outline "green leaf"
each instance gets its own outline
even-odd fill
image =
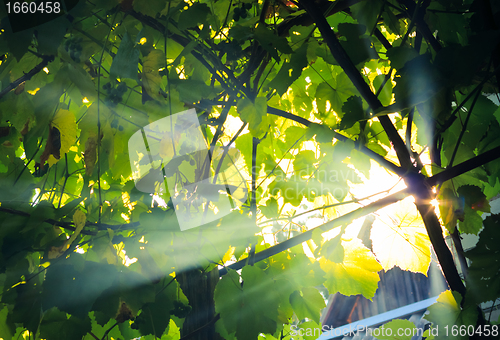
[[[361,24],[366,26],[371,33],[374,28],[379,16],[384,5],[384,0],[365,0],[355,4],[351,6],[351,10],[355,19]]]
[[[481,230],[483,221],[479,213],[468,206],[465,206],[464,210],[464,214],[463,221],[461,219],[459,222],[459,229],[461,233],[472,234],[477,235],[480,230]]]
[[[64,16],[63,16],[38,26],[37,25],[37,30],[38,52],[47,55],[56,55],[58,48],[62,41],[70,24],[69,20]]]
[[[303,69],[307,66],[308,62],[307,57],[307,49],[308,45],[304,43],[295,51],[293,53],[289,61],[285,62],[280,69],[278,73],[268,85],[272,89],[276,89],[279,95],[282,96],[287,90],[291,84],[299,78],[301,74]]]
[[[196,2],[186,10],[181,13],[178,21],[179,23],[178,28],[181,30],[194,27],[200,24],[207,24],[207,17],[211,12],[211,11],[207,4],[203,3]]]
[[[365,118],[365,116],[362,105],[362,101],[361,97],[356,96],[352,96],[347,99],[347,101],[343,104],[342,109],[344,115],[340,123],[339,128],[343,130],[347,129],[353,126],[357,122]]]
[[[132,40],[128,32],[126,32],[122,39],[116,55],[114,58],[109,71],[112,77],[121,78],[128,78],[132,79],[137,80],[139,57],[140,52]]]
[[[98,263],[90,261],[83,261],[83,259],[78,259],[81,263],[82,269],[78,268],[69,261],[52,265],[47,269],[42,294],[42,306],[45,311],[55,306],[60,310],[82,318],[90,311],[94,302],[101,293],[112,285],[117,273],[116,267],[112,265]],[[72,255],[71,260],[77,260],[76,255]]]
[[[270,198],[270,199],[266,201],[266,205],[264,206],[260,206],[260,209],[263,215],[264,214],[269,219],[273,218],[277,218],[279,215],[278,209],[279,209],[277,200],[274,198]]]
[[[139,329],[142,335],[152,334],[159,338],[164,334],[170,322],[170,314],[174,307],[173,301],[175,300],[176,295],[177,285],[174,284],[169,286],[169,287],[155,298],[155,302],[144,305],[140,317],[143,321],[139,323]]]
[[[153,18],[165,8],[165,3],[160,1],[156,2],[152,2],[147,0],[134,0],[133,3],[133,7],[135,11],[142,13],[149,16],[153,17]]]
[[[321,250],[320,254],[324,256],[329,260],[335,263],[343,263],[345,254],[344,252],[344,248],[341,241],[342,234],[340,234],[335,237],[327,241],[321,246]]]
[[[5,306],[0,312],[0,337],[4,339],[5,340],[10,340],[14,336],[16,328],[15,325],[7,320],[8,315],[9,311],[7,306]]]
[[[408,320],[395,319],[383,325],[377,329],[372,331],[376,339],[385,340],[411,340],[413,335],[416,334],[416,327],[414,323]]]
[[[346,99],[355,94],[356,91],[349,79],[344,73],[339,73],[336,78],[327,82],[322,82],[317,86],[315,95],[317,102],[317,106],[320,113],[327,113],[327,102],[329,102],[329,106],[336,112],[338,116],[343,117],[342,105]]]
[[[432,322],[434,328],[438,327],[439,331],[439,339],[468,339],[468,335],[462,336],[458,333],[452,335],[451,331],[446,334],[446,332],[442,332],[446,327],[449,329],[463,325],[467,326],[472,325],[476,326],[477,316],[477,310],[476,306],[469,306],[462,309],[460,306],[462,298],[458,292],[452,292],[451,290],[447,290],[439,295],[436,303],[428,307],[429,314],[425,315],[424,318]]]
[[[293,52],[287,41],[284,37],[279,37],[270,29],[261,24],[254,30],[254,35],[261,45],[275,60],[279,62],[280,58],[278,52],[289,54]],[[304,57],[302,55],[299,60],[302,62]]]
[[[72,316],[68,318],[66,313],[60,311],[56,308],[53,308],[44,313],[40,326],[40,337],[47,340],[57,340],[80,339],[89,332],[91,331],[91,323],[88,316],[82,319]]]
[[[478,303],[494,300],[500,297],[500,242],[498,242],[500,235],[500,215],[490,215],[484,221],[484,228],[479,235],[479,240],[474,248],[464,253],[472,262],[468,270],[469,274],[467,278],[467,286],[474,300]]]
[[[305,141],[307,137],[305,132],[303,128],[301,127],[295,126],[291,126],[285,130],[285,143],[290,146],[295,145],[294,148],[299,148],[301,144],[301,142]]]
[[[457,192],[459,196],[464,198],[466,207],[468,206],[477,211],[490,212],[490,205],[486,197],[482,191],[478,186],[472,185],[464,185],[457,188]]]
[[[378,97],[383,106],[387,106],[391,104],[392,102],[392,95],[393,85],[392,83],[389,79],[384,85]],[[377,75],[373,80],[373,85],[376,90],[379,91],[380,87],[381,87],[385,80],[386,76],[381,74],[382,75]]]
[[[402,35],[402,26],[400,21],[397,16],[393,13],[392,8],[389,6],[384,6],[384,11],[382,14],[382,19],[383,17],[385,27],[389,29],[389,31],[397,35]]]
[[[456,226],[459,210],[462,209],[462,214],[464,206],[460,206],[459,198],[455,196],[454,192],[451,188],[447,187],[447,183],[444,183],[439,193],[438,199],[440,212],[443,223],[452,234]]]
[[[326,272],[326,281],[324,284],[331,294],[338,292],[347,296],[361,294],[368,299],[372,299],[377,289],[380,278],[377,272],[381,270],[382,266],[378,263],[371,251],[362,244],[361,240],[357,239],[342,243],[345,251],[344,259],[343,263],[338,264],[324,259],[320,259],[321,268]]]
[[[86,72],[78,65],[67,64],[67,69],[68,75],[72,83],[74,83],[81,93],[82,97],[87,97],[88,100],[93,100],[97,95],[96,87],[90,75]]]
[[[340,43],[350,58],[353,64],[357,65],[366,61],[370,59],[377,59],[378,55],[376,51],[372,46],[370,39],[366,37],[360,37],[366,30],[366,26],[349,23],[340,23],[339,26],[339,34],[345,36],[348,40],[341,40]]]
[[[438,73],[430,62],[430,55],[421,55],[405,63],[405,66],[399,70],[395,79],[397,84],[394,89],[395,98],[400,110],[425,102],[434,96],[438,92],[439,86],[439,75]]]
[[[252,340],[257,338],[260,333],[274,333],[277,325],[278,309],[279,302],[277,293],[278,289],[273,280],[262,270],[255,266],[245,266],[242,270],[243,287],[239,283],[239,275],[231,271],[218,282],[215,292],[215,304],[216,312],[220,313],[224,326],[228,333],[235,333],[238,340]],[[266,302],[266,304],[259,303],[263,298]]]
[[[313,123],[308,126],[307,130],[307,134],[316,135],[315,140],[319,143],[327,143],[332,144],[333,137],[333,133],[331,129],[325,125]]]
[[[268,131],[269,123],[267,112],[267,101],[266,97],[257,97],[254,102],[247,98],[243,98],[239,100],[237,105],[237,109],[240,114],[241,119],[245,122],[249,123],[249,129],[251,133],[254,137],[260,137]]]
[[[350,154],[350,161],[353,166],[359,171],[368,179],[369,179],[371,166],[370,158],[358,150],[353,148]]]
[[[314,152],[310,150],[305,150],[299,152],[295,157],[293,162],[294,172],[298,174],[299,178],[307,175],[311,175],[315,170],[314,163],[316,163],[316,158]]]
[[[325,307],[325,303],[324,299],[320,293],[316,288],[312,287],[305,287],[298,291],[293,292],[290,296],[290,303],[299,320],[307,318],[311,319],[318,323],[320,322],[320,313],[321,309]]]
[[[397,70],[402,69],[408,61],[412,60],[418,56],[418,52],[413,48],[406,46],[398,46],[392,48],[387,51],[387,57],[389,58],[391,66]]]
[[[300,324],[298,328],[294,325],[291,326],[291,331],[290,333],[295,337],[298,335],[302,337],[298,338],[298,340],[316,340],[318,337],[323,332],[319,332],[322,328],[321,324],[316,323],[315,321],[310,320]]]

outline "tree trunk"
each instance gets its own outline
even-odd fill
[[[214,298],[214,293],[215,287],[219,279],[218,269],[216,268],[205,274],[199,267],[191,270],[180,273],[177,279],[180,284],[182,290],[188,299],[192,309],[190,313],[186,318],[183,324],[181,335],[181,339],[198,340],[221,340],[220,336],[215,331],[215,323],[217,320],[215,313]]]

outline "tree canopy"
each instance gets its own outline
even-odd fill
[[[427,275],[433,250],[449,286],[425,317],[436,326],[474,326],[473,338],[497,336],[490,326],[499,321],[485,319],[479,304],[500,298],[500,216],[492,214],[483,221],[481,214],[490,211],[489,200],[499,193],[500,161],[500,5],[490,0],[334,0],[169,0],[68,0],[60,2],[6,2],[0,11],[0,339],[62,339],[316,339],[312,334],[297,335],[296,329],[320,329],[320,310],[326,306],[323,291],[373,298],[380,280],[379,272],[395,267]],[[368,233],[371,245],[357,237],[362,217],[378,214]],[[461,233],[480,235],[475,248],[464,252],[461,242]],[[436,338],[468,338],[451,332]]]

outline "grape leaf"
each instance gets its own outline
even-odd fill
[[[72,316],[68,318],[65,313],[60,311],[56,308],[53,308],[45,313],[40,325],[40,336],[45,339],[50,340],[80,339],[86,334],[91,331],[91,323],[89,317],[87,316],[82,319]]]
[[[468,339],[468,335],[462,336],[458,333],[452,335],[451,331],[446,334],[446,332],[442,332],[446,327],[451,330],[452,327],[459,327],[463,325],[467,326],[472,325],[476,325],[477,317],[477,310],[475,306],[468,306],[462,309],[460,305],[462,298],[459,293],[448,290],[440,294],[436,302],[428,308],[429,314],[425,315],[424,318],[432,322],[434,328],[439,327],[439,339]]]
[[[362,105],[362,99],[357,96],[350,96],[347,100],[342,106],[342,110],[344,114],[340,123],[339,128],[343,130],[347,129],[353,126],[357,122],[365,118],[365,116]]]
[[[251,133],[254,137],[260,137],[268,130],[269,122],[267,112],[267,101],[265,97],[257,97],[254,102],[247,98],[243,98],[238,101],[237,108],[238,111],[242,120],[249,123],[249,129]]]
[[[338,264],[323,258],[319,261],[322,269],[326,272],[326,281],[324,284],[331,294],[338,292],[347,296],[361,294],[368,299],[372,299],[377,289],[380,278],[377,272],[381,270],[382,266],[378,263],[371,251],[362,244],[361,240],[357,239],[342,242],[345,253],[343,262]]]
[[[497,299],[500,295],[500,243],[498,242],[500,235],[500,215],[495,214],[487,217],[484,221],[484,228],[479,235],[479,240],[474,248],[464,253],[472,262],[468,270],[469,274],[467,278],[467,286],[476,302],[480,303]]]
[[[60,144],[59,158],[60,158],[69,151],[70,147],[74,144],[77,138],[77,127],[74,114],[67,110],[59,109],[50,124],[52,128],[56,128],[59,132]],[[48,162],[50,166],[58,162],[59,159],[54,158],[53,153],[49,155]]]
[[[159,74],[159,69],[164,66],[165,62],[165,56],[162,50],[157,49],[153,49],[148,55],[143,62],[143,66],[142,79],[143,87],[146,92],[151,98],[156,99],[160,98],[159,90],[160,92],[161,77]]]
[[[283,64],[278,73],[273,79],[267,86],[272,89],[276,89],[279,95],[282,96],[287,90],[291,84],[299,78],[301,74],[303,69],[307,66],[307,59],[306,55],[307,51],[307,44],[303,43],[298,49],[294,51],[289,61],[287,61]]]
[[[278,307],[279,303],[277,291],[278,289],[272,279],[261,269],[255,266],[245,266],[242,270],[243,285],[239,285],[239,275],[231,271],[218,282],[215,292],[215,307],[217,312],[221,314],[221,318],[228,333],[235,333],[238,340],[252,340],[257,338],[260,333],[274,333],[276,329],[276,322],[278,314]],[[258,302],[262,299],[266,299],[266,305]]]
[[[422,220],[415,207],[409,200],[404,200],[389,206],[392,212],[391,215],[382,214],[387,217],[381,217],[376,219],[372,226],[370,237],[372,241],[373,251],[383,267],[386,271],[396,266],[404,270],[421,273],[427,275],[431,260],[431,244]]]
[[[116,55],[111,65],[110,70],[110,75],[117,78],[128,78],[136,80],[137,79],[138,69],[139,56],[140,52],[132,40],[128,32],[126,32],[122,39]]]
[[[207,20],[207,17],[211,12],[210,8],[204,3],[200,3],[196,2],[186,10],[181,13],[179,17],[179,24],[178,29],[182,30],[196,26],[200,24],[206,24]]]
[[[312,287],[305,287],[298,291],[293,292],[290,296],[290,303],[299,320],[307,318],[311,319],[318,323],[320,322],[320,310],[325,307],[325,302],[321,294],[316,288]]]
[[[408,320],[396,319],[383,325],[377,329],[372,331],[376,339],[383,340],[411,340],[413,335],[416,334],[416,328],[414,323]]]

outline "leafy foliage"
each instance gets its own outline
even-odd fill
[[[395,267],[427,274],[432,246],[452,291],[443,293],[427,318],[437,325],[486,323],[478,309],[479,303],[498,299],[498,214],[483,220],[481,214],[490,211],[489,200],[500,191],[500,110],[498,106],[498,20],[500,9],[493,1],[297,1],[208,0],[204,1],[84,0],[66,1],[59,14],[32,16],[0,9],[0,337],[10,340],[23,334],[36,339],[148,338],[177,339],[181,337],[210,338],[239,339],[290,339],[295,330],[319,328],[320,310],[326,306],[321,291],[372,298],[378,288],[380,271]],[[471,267],[458,268],[442,235],[451,235],[461,255],[460,232],[480,235],[476,247],[466,252]],[[159,122],[189,109],[195,109],[200,127],[179,123],[167,133]],[[356,238],[355,219],[379,211],[370,231],[371,246]],[[192,227],[187,229],[177,218],[177,211],[192,215]],[[391,189],[403,181],[409,189],[396,195]],[[143,152],[136,151],[135,133],[144,144]],[[204,139],[195,146],[195,129]],[[437,202],[439,214],[429,204]],[[399,327],[401,319],[388,326]],[[411,195],[406,201],[387,206]]]

